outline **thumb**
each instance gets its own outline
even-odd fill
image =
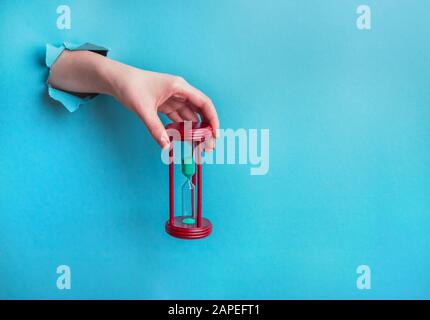
[[[151,110],[143,113],[138,112],[139,116],[146,126],[148,130],[154,139],[161,147],[163,149],[170,147],[170,140],[166,130],[159,117],[156,111]]]

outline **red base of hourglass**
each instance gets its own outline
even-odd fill
[[[202,218],[202,222],[200,227],[191,227],[188,225],[182,223],[182,217],[174,217],[174,222],[172,225],[169,220],[166,222],[165,229],[168,234],[177,238],[186,239],[198,239],[203,238],[209,236],[212,231],[212,225],[210,221],[206,218]]]
[[[174,173],[173,146],[169,153],[170,160],[169,169],[169,219],[165,225],[165,229],[168,234],[174,237],[184,239],[198,239],[206,237],[210,235],[212,231],[212,223],[207,219],[202,217],[202,173],[201,154],[197,151],[197,168],[196,172],[192,178],[195,186],[197,181],[197,207],[196,222],[192,225],[183,223],[183,217],[174,215]],[[180,134],[172,140],[187,141],[198,144],[203,142],[208,139],[212,138],[212,129],[210,125],[206,123],[171,123],[166,126],[166,129],[174,129]]]

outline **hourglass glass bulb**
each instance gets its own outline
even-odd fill
[[[182,221],[184,224],[193,225],[195,222],[195,205],[194,201],[195,197],[195,187],[191,179],[195,172],[195,165],[192,157],[184,157],[182,165],[182,171],[186,179],[186,180],[182,187],[182,214],[183,218]]]
[[[185,224],[194,224],[195,222],[194,211],[194,193],[195,189],[194,185],[191,180],[192,179],[187,178],[182,188],[182,214],[183,218],[182,222]]]

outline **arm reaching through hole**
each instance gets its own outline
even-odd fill
[[[211,100],[203,93],[191,85],[181,77],[139,69],[110,59],[90,51],[74,51],[64,50],[52,66],[48,82],[53,88],[78,93],[100,93],[110,95],[114,97],[130,110],[137,114],[144,123],[152,136],[163,149],[170,146],[169,138],[157,112],[165,113],[174,122],[188,121],[198,121],[198,114],[202,120],[211,124],[215,138],[219,127],[219,122],[216,110]],[[214,146],[212,142],[208,147]]]

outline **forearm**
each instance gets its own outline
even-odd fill
[[[169,146],[169,139],[164,126],[158,116],[158,112],[164,113],[172,120],[177,122],[188,121],[199,121],[197,114],[199,114],[202,120],[211,124],[214,137],[219,126],[217,114],[212,102],[209,98],[182,78],[166,74],[142,70],[110,59],[96,53],[85,51],[71,51],[65,50],[51,67],[48,83],[54,88],[75,93],[101,93],[113,96],[123,105],[138,115],[146,125],[154,138],[163,148]]]
[[[48,81],[54,88],[72,92],[83,93],[100,93],[114,95],[114,89],[117,79],[113,75],[117,73],[120,68],[126,68],[127,66],[98,54],[88,51],[71,51],[65,50],[51,68],[51,72]]]

